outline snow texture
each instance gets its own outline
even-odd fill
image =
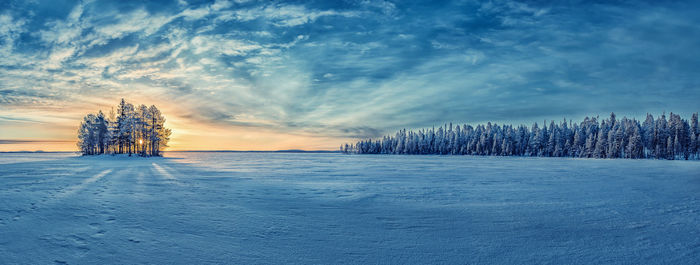
[[[0,154],[0,264],[217,264],[599,264],[697,264],[700,256],[700,164],[696,161],[616,160],[449,156],[355,155],[293,153],[184,153],[168,152],[164,158],[114,157],[108,156],[78,157],[73,154]]]

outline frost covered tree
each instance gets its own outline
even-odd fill
[[[546,126],[547,122],[541,127],[536,123],[530,127],[523,125],[517,127],[490,123],[473,126],[469,125],[456,126],[448,124],[435,128],[412,131],[403,129],[392,135],[385,136],[379,139],[371,139],[361,140],[354,144],[346,144],[341,146],[340,150],[345,153],[372,154],[417,154],[517,156],[566,157],[595,158],[626,158],[635,159],[640,158],[663,159],[700,159],[700,130],[697,113],[692,115],[690,121],[682,119],[680,115],[671,113],[668,117],[664,113],[657,119],[648,113],[643,123],[624,117],[620,119],[612,112],[608,119],[586,117],[580,124],[565,120],[559,124],[552,121]]]
[[[689,140],[688,151],[693,158],[694,159],[699,159],[698,155],[700,154],[700,128],[698,122],[698,114],[694,113],[691,118],[691,121],[689,129]]]
[[[161,151],[166,148],[172,131],[164,126],[165,118],[160,111],[153,105],[149,107],[142,105],[136,107],[122,99],[118,105],[116,112],[112,110],[107,118],[101,110],[96,114],[90,114],[86,115],[80,125],[78,132],[78,146],[83,155],[106,154],[138,154],[142,156],[161,156]]]
[[[637,159],[638,158],[643,158],[644,152],[644,146],[642,142],[642,137],[638,126],[634,126],[625,150],[625,158]]]

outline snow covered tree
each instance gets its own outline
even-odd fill
[[[108,125],[108,121],[101,110],[100,110],[96,116],[94,121],[93,128],[96,132],[97,150],[98,153],[104,153],[107,147],[109,142],[110,134]]]
[[[652,156],[652,151],[656,147],[655,136],[655,124],[653,116],[651,114],[647,114],[646,120],[644,122],[642,126],[642,140],[644,148],[645,158]]]
[[[96,114],[88,114],[82,121],[78,131],[78,147],[84,155],[105,154],[105,153],[120,154],[126,153],[130,155],[134,153],[144,156],[159,156],[166,147],[172,131],[165,127],[165,118],[155,106],[147,107],[141,104],[136,108],[131,104],[122,99],[117,107],[116,115],[113,109],[107,118],[101,110]]]
[[[691,118],[691,121],[689,129],[689,144],[688,148],[690,155],[693,159],[698,159],[700,154],[700,128],[698,122],[698,114],[694,113]]]
[[[667,122],[665,113],[656,120],[648,113],[644,122],[626,118],[619,119],[613,112],[608,119],[602,120],[587,117],[580,123],[566,122],[558,123],[552,122],[542,128],[536,123],[529,128],[525,126],[500,125],[488,122],[487,124],[454,126],[450,123],[439,127],[414,131],[403,129],[391,136],[385,136],[379,139],[361,140],[354,144],[341,145],[341,151],[347,153],[372,154],[419,154],[466,155],[570,157],[601,158],[646,158],[669,159],[700,159],[700,130],[696,113],[689,122],[678,115],[671,113]],[[155,129],[159,126],[157,122],[153,122]]]
[[[643,151],[644,147],[642,143],[642,137],[638,126],[634,126],[630,137],[625,150],[625,158],[633,158],[631,159],[643,158]]]
[[[609,135],[608,137],[609,132],[608,125],[604,120],[601,124],[601,130],[597,133],[598,137],[596,143],[595,149],[593,153],[593,157],[596,158],[606,158],[607,156],[608,141]]]

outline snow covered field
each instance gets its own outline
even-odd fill
[[[56,264],[117,263],[193,264],[214,263],[243,264],[459,264],[469,263],[490,264],[591,264],[610,263],[633,264],[696,264],[700,259],[700,161],[595,160],[449,156],[399,156],[287,153],[169,153],[164,158],[77,157],[72,154],[0,154],[0,264]]]

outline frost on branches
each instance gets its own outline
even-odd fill
[[[455,126],[451,124],[435,129],[424,129],[416,131],[401,130],[394,135],[375,140],[369,139],[359,141],[355,144],[345,144],[340,147],[341,152],[364,154],[431,154],[454,155],[511,156],[564,157],[595,158],[615,158],[692,159],[700,159],[698,113],[693,114],[690,121],[682,119],[679,115],[671,113],[668,118],[663,113],[657,120],[649,113],[643,122],[624,117],[618,120],[613,112],[608,119],[590,118],[586,117],[581,123],[563,122],[558,124],[553,121],[547,126],[539,127],[537,123],[529,127],[522,125],[515,127],[511,125],[500,125],[489,123],[473,127],[469,125]]]
[[[172,130],[164,127],[165,118],[154,104],[149,107],[142,105],[136,107],[122,99],[115,112],[113,108],[107,118],[101,110],[96,114],[89,114],[85,116],[78,131],[78,146],[83,155],[110,154],[138,154],[142,156],[160,156],[162,151],[167,145]]]

